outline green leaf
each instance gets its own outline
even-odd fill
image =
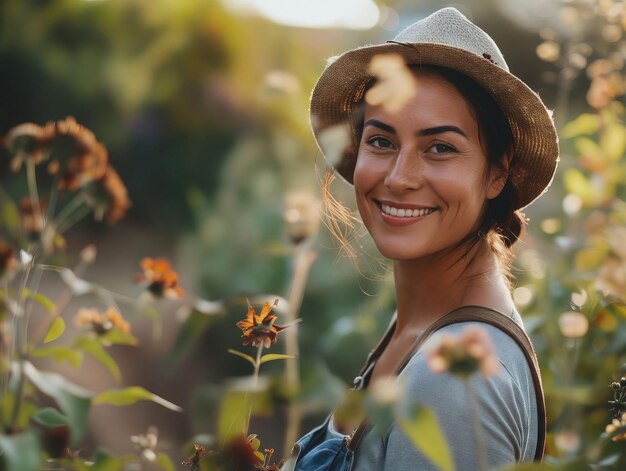
[[[56,306],[53,301],[48,298],[42,294],[37,292],[31,291],[25,288],[24,289],[22,295],[24,299],[29,299],[39,304],[50,313],[56,312]]]
[[[260,363],[263,364],[271,361],[285,359],[295,358],[295,357],[291,355],[281,354],[266,354],[261,357],[261,359]]]
[[[271,412],[271,400],[268,391],[243,387],[245,388],[229,390],[224,394],[220,403],[218,422],[218,439],[221,444],[227,443],[236,436],[242,434],[247,435],[247,431],[250,415],[266,415]]]
[[[6,228],[6,232],[10,233],[15,235],[19,233],[19,228],[20,218],[18,209],[16,204],[7,198],[2,198],[2,203],[0,207],[0,227]]]
[[[41,449],[39,441],[34,431],[29,431],[15,435],[0,435],[0,459],[3,464],[0,468],[9,471],[35,471],[39,470]]]
[[[256,360],[251,356],[233,349],[228,349],[228,352],[239,357],[244,359],[251,363],[254,368],[256,365]]]
[[[418,450],[428,458],[431,462],[444,471],[454,471],[454,465],[447,442],[443,436],[435,414],[431,409],[423,406],[416,406],[412,412],[412,417],[409,419],[400,419],[399,424],[401,429],[407,436]]]
[[[15,421],[15,428],[19,430],[24,429],[28,426],[30,418],[35,415],[39,408],[37,405],[23,397],[17,417]],[[15,394],[9,391],[2,395],[2,401],[0,401],[0,418],[5,418],[7,422],[9,416],[10,418],[15,404]]]
[[[65,323],[63,319],[58,315],[52,322],[44,338],[44,343],[48,343],[55,340],[61,336],[65,329]]]
[[[576,194],[582,199],[586,206],[592,205],[597,199],[596,192],[589,181],[581,171],[574,168],[570,168],[565,171],[564,176],[564,182],[566,190],[570,193]]]
[[[561,135],[564,138],[570,138],[585,134],[592,134],[598,132],[600,125],[600,119],[596,114],[586,113],[582,113],[573,120],[566,124],[563,128]]]
[[[68,362],[73,368],[77,368],[81,365],[83,358],[82,353],[73,348],[62,346],[50,346],[46,347],[41,347],[33,350],[30,354],[33,357],[46,358],[52,358],[56,363]]]
[[[589,138],[585,137],[580,137],[575,140],[575,148],[579,154],[588,156],[593,157],[597,157],[602,159],[604,155],[603,150],[595,141]]]
[[[626,149],[626,128],[622,125],[618,123],[612,123],[606,127],[601,136],[601,147],[608,159],[615,162],[622,158]]]
[[[175,471],[175,468],[173,463],[169,457],[165,454],[163,453],[159,453],[156,458],[154,462],[157,466],[161,467],[164,471]]]
[[[593,246],[582,249],[575,254],[574,263],[576,269],[582,272],[593,270],[597,268],[605,259],[609,251],[609,248],[603,245]]]
[[[173,411],[182,412],[182,408],[139,386],[133,386],[126,389],[105,391],[97,395],[94,399],[94,404],[107,404],[121,406],[130,405],[142,400],[146,400],[151,401]]]
[[[50,407],[44,407],[46,408],[39,409],[36,414],[32,418],[32,420],[46,427],[53,428],[69,425],[67,417],[59,412],[57,409]]]
[[[54,399],[60,408],[68,418],[68,423],[71,430],[71,441],[73,445],[81,440],[85,431],[87,414],[90,406],[93,393],[69,381],[64,377],[56,373],[50,372],[42,372],[38,370],[29,362],[24,362],[24,373],[31,383],[42,392]]]
[[[74,347],[83,351],[89,354],[105,367],[117,382],[121,382],[121,373],[117,364],[104,348],[98,338],[94,337],[78,336],[75,340]]]

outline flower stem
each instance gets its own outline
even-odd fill
[[[27,352],[27,339],[25,315],[25,296],[22,295],[25,292],[34,262],[34,257],[26,267],[21,279],[18,294],[17,310],[13,312],[13,320],[15,324],[14,331],[14,350],[18,360],[17,368],[18,384],[14,399],[13,406],[8,427],[9,430],[13,430],[16,424],[18,418],[25,386],[24,363]]]
[[[253,385],[256,387],[258,384],[259,375],[261,363],[261,357],[263,349],[263,343],[260,343],[258,347],[255,362],[253,376]]]
[[[77,209],[86,202],[83,192],[79,192],[70,200],[56,216],[52,223],[53,227],[58,227]]]
[[[43,228],[43,216],[41,210],[37,186],[35,162],[32,158],[27,158],[26,163],[27,183],[29,195],[33,206],[33,216],[35,220],[35,227],[39,228]]]
[[[301,305],[308,276],[311,267],[317,256],[317,252],[310,248],[302,248],[296,254],[288,301],[287,323],[295,322]],[[300,389],[300,379],[298,359],[299,354],[298,343],[298,328],[297,323],[285,331],[285,353],[293,358],[287,360],[285,364],[285,382],[290,392],[295,393]],[[289,451],[297,439],[301,421],[301,409],[295,404],[289,403],[287,407],[286,416],[287,421],[284,439],[284,449]]]
[[[71,218],[68,216],[62,223],[57,226],[57,231],[59,235],[65,232],[70,228],[81,220],[88,214],[92,211],[88,206],[80,206],[75,209],[77,210],[72,213]]]
[[[24,366],[24,359],[20,358],[18,362],[18,367],[17,371],[18,377],[18,385],[16,393],[14,400],[11,416],[8,427],[9,432],[13,431],[16,425],[19,415],[25,383]]]
[[[253,376],[253,388],[257,389],[256,388],[258,384],[260,368],[261,364],[261,359],[263,348],[263,343],[259,343],[257,350],[257,353],[254,366]],[[244,431],[244,436],[248,436],[249,425],[252,413],[251,406],[248,406],[247,415],[247,420],[245,424]]]
[[[480,421],[479,408],[480,407],[469,378],[465,381],[468,399],[468,404],[470,409],[476,444],[476,450],[478,461],[480,471],[488,471],[486,456],[485,453],[486,451],[484,433],[482,425]]]
[[[56,205],[58,198],[59,191],[58,188],[59,174],[57,173],[54,178],[50,192],[49,197],[48,210],[44,222],[50,220],[53,216],[56,209]]]

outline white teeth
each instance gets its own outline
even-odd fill
[[[384,213],[397,217],[419,217],[424,216],[431,213],[436,210],[432,208],[416,209],[400,209],[384,204],[381,205],[381,206]]]

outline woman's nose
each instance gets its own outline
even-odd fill
[[[384,184],[389,190],[395,194],[401,194],[409,190],[417,189],[421,186],[423,179],[423,166],[418,155],[412,152],[400,152],[390,163],[390,167],[384,180]]]

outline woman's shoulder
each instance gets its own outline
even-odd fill
[[[516,340],[507,333],[496,326],[484,322],[474,321],[467,321],[447,325],[437,330],[412,357],[400,375],[409,385],[414,379],[418,379],[419,389],[432,387],[436,389],[452,379],[451,374],[439,374],[432,371],[428,363],[427,352],[437,346],[444,336],[455,337],[460,335],[468,328],[479,328],[485,331],[492,347],[492,354],[500,367],[497,374],[499,383],[510,383],[509,386],[526,396],[533,387],[532,371],[524,352]],[[514,313],[513,320],[524,329],[520,316]]]

